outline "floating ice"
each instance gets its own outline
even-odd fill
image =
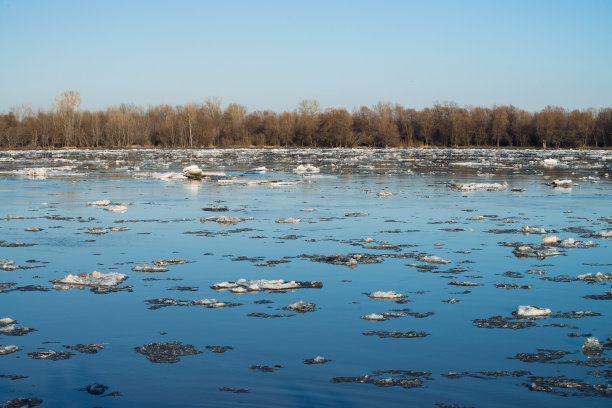
[[[590,337],[582,344],[582,350],[583,354],[590,358],[596,358],[604,352],[603,347],[599,341],[597,337]]]
[[[104,209],[107,211],[115,213],[123,213],[127,211],[127,206],[123,205],[115,205],[113,206],[106,206]]]
[[[578,280],[580,280],[590,282],[603,282],[605,281],[612,282],[612,274],[607,274],[609,273],[604,274],[600,272],[598,272],[595,274],[590,273],[579,275],[577,276]]]
[[[498,183],[450,183],[450,187],[457,190],[462,191],[475,191],[479,190],[496,191],[502,191],[508,188],[508,184],[506,183],[502,184]]]
[[[361,316],[361,319],[365,320],[374,321],[381,321],[388,320],[387,317],[386,317],[381,314],[379,314],[371,313],[371,314],[363,316]]]
[[[36,352],[27,353],[31,358],[39,360],[52,360],[50,361],[66,360],[74,356],[75,354],[70,352],[62,351],[57,352],[52,350]]]
[[[70,274],[63,278],[52,282],[56,284],[80,286],[99,287],[110,287],[115,286],[125,281],[128,277],[127,275],[115,272],[101,273],[97,271],[93,271],[92,273],[86,273],[86,272],[75,275]]]
[[[382,198],[391,197],[393,194],[391,192],[385,191],[384,190],[377,193],[377,196]]]
[[[225,226],[238,224],[240,222],[253,219],[252,217],[246,218],[230,217],[222,215],[221,216],[215,217],[202,217],[200,220],[201,223],[208,221],[216,222],[221,225],[225,225]]]
[[[133,271],[137,272],[158,273],[163,272],[167,272],[168,268],[165,267],[152,264],[141,264],[132,268]]]
[[[267,172],[269,170],[264,166],[260,166],[262,167],[257,167],[252,169],[251,171],[253,172],[262,174]]]
[[[281,291],[305,288],[322,288],[323,286],[322,282],[312,281],[295,281],[273,280],[267,280],[263,279],[259,280],[251,280],[241,279],[234,282],[223,282],[214,284],[210,287],[215,290],[233,289],[239,287],[245,288],[248,292],[267,291]]]
[[[452,262],[450,261],[437,256],[425,256],[419,259],[422,262],[433,264],[448,264]]]
[[[306,302],[300,300],[300,301],[289,305],[284,309],[289,310],[295,311],[299,313],[313,312],[316,308],[316,306],[314,303],[310,303]]]
[[[185,167],[183,170],[183,176],[192,179],[201,179],[202,177],[203,171],[196,165],[190,165],[192,166]]]
[[[136,347],[135,350],[139,353],[145,355],[148,360],[155,363],[175,363],[181,360],[178,357],[198,354],[202,353],[192,345],[182,345],[182,343],[178,341],[173,342],[151,343],[140,347]]]
[[[529,234],[548,234],[554,232],[553,230],[547,230],[543,228],[525,226],[522,228],[517,230],[518,233]]]
[[[517,308],[516,314],[518,317],[531,318],[535,318],[547,316],[553,312],[547,308],[541,308],[527,305],[527,306],[522,305]]]
[[[553,167],[558,165],[558,160],[553,158],[542,159],[542,164],[546,167]]]
[[[13,271],[19,268],[19,266],[15,265],[13,260],[5,259],[0,259],[0,269],[4,270],[5,271]]]
[[[367,294],[370,298],[377,299],[399,299],[405,297],[403,294],[397,293],[393,291],[376,291],[368,294]]]
[[[278,219],[275,221],[276,223],[293,224],[300,223],[302,219],[298,218],[293,218],[289,217],[291,218]]]
[[[552,248],[546,248],[542,249],[533,247],[528,245],[523,245],[517,247],[513,252],[516,257],[521,258],[534,258],[543,259],[547,257],[555,256],[564,255],[563,252],[560,252]]]
[[[9,354],[14,353],[21,350],[18,346],[12,345],[8,345],[6,346],[0,345],[0,356]]]
[[[310,164],[305,164],[307,165],[301,165],[297,166],[294,170],[295,173],[300,174],[307,174],[319,173],[320,169]]]
[[[9,318],[0,318],[0,334],[11,336],[22,336],[31,332],[36,330],[35,329],[22,326],[17,326],[17,322],[13,319]]]
[[[108,233],[108,230],[101,228],[90,227],[89,229],[88,227],[88,232],[89,234],[98,235],[103,235]]]
[[[546,236],[542,237],[542,240],[544,244],[549,245],[557,243],[559,240],[560,242],[560,238],[557,236],[551,235],[553,236]]]
[[[208,308],[222,308],[228,305],[227,303],[217,301],[216,299],[203,299],[199,300],[196,300],[191,302],[192,305],[195,305],[204,306]]]
[[[600,246],[597,244],[592,241],[579,241],[572,238],[568,238],[558,243],[558,247],[566,249],[587,248],[591,248]]]
[[[549,183],[552,187],[565,188],[571,188],[572,186],[572,180],[568,179],[556,179]]]
[[[180,264],[185,264],[189,262],[185,260],[174,259],[170,259],[168,260],[157,260],[153,262],[155,265],[163,267],[168,266]]]
[[[106,199],[102,200],[100,200],[92,202],[87,202],[86,205],[89,206],[107,206],[111,204],[110,200]]]
[[[304,360],[304,364],[310,364],[308,365],[315,364],[323,364],[331,361],[333,360],[329,360],[321,356],[317,356],[314,358]]]

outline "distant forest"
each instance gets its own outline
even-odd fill
[[[612,108],[572,110],[551,106],[534,113],[512,106],[476,107],[460,107],[454,103],[435,104],[431,107],[418,110],[382,102],[370,107],[363,106],[350,112],[342,108],[321,109],[316,100],[303,100],[294,111],[275,112],[269,110],[250,112],[242,105],[232,103],[223,109],[220,98],[210,98],[201,103],[190,103],[183,106],[159,105],[146,108],[126,104],[93,112],[80,110],[81,96],[77,91],[68,91],[58,95],[52,110],[34,112],[29,106],[21,106],[6,114],[0,114],[0,148],[105,148],[150,147],[200,148],[205,147],[360,147],[412,147],[429,146],[452,147],[529,147],[552,148],[606,148],[612,146]]]

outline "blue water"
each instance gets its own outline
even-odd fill
[[[573,352],[558,361],[589,361],[580,348],[587,337],[567,337],[568,332],[590,333],[606,344],[611,332],[610,301],[582,298],[611,290],[610,283],[556,282],[539,278],[611,271],[610,240],[562,231],[571,226],[597,231],[610,231],[612,205],[609,173],[612,154],[606,151],[386,150],[181,150],[0,152],[0,241],[32,243],[30,247],[0,247],[0,259],[11,259],[17,265],[39,267],[0,272],[0,282],[42,286],[52,290],[0,293],[0,315],[37,330],[19,338],[0,334],[0,345],[18,345],[22,351],[0,357],[0,374],[29,376],[23,379],[0,378],[0,403],[18,397],[42,398],[44,406],[298,406],[432,406],[436,403],[483,407],[547,406],[556,407],[609,406],[609,398],[598,396],[564,396],[528,390],[532,377],[563,376],[593,384],[610,384],[610,379],[595,375],[592,370],[611,370],[609,362],[593,368],[576,364],[526,363],[509,357],[546,348]],[[598,248],[564,250],[564,257],[518,259],[501,241],[540,245],[542,235],[484,233],[488,229],[518,229],[526,225],[554,229],[561,239],[593,240]],[[499,315],[510,317],[519,304],[549,308],[555,313],[586,310],[603,314],[579,319],[544,318],[536,321],[537,326],[519,330],[478,328],[471,320]],[[91,271],[125,273],[134,291],[98,294],[86,290],[54,290],[51,280]],[[241,279],[321,280],[324,288],[240,295],[210,290],[210,284]],[[332,378],[371,375],[378,370],[408,370],[428,372],[421,388],[379,387],[372,384],[331,382]],[[149,343],[169,341],[194,345],[202,354],[180,357],[179,363],[152,363],[133,349]],[[304,255],[352,254],[408,255],[353,267],[314,262]],[[232,184],[159,178],[163,172],[179,173],[191,163],[235,178]],[[209,298],[243,304],[235,308],[173,307],[150,310],[145,300],[156,298],[195,300]],[[62,362],[30,359],[29,352],[61,349],[78,343],[104,345],[97,354],[80,354]],[[316,304],[317,311],[283,318],[248,317],[252,312],[286,314],[281,308],[301,300]],[[427,318],[403,317],[374,323],[359,316],[408,308],[413,312],[435,312]],[[187,260],[187,264],[170,266],[167,273],[141,273],[130,270],[136,265],[171,258]],[[458,192],[449,187],[449,182],[509,183],[503,191]],[[529,370],[532,374],[483,379],[466,376],[449,380],[444,373]],[[360,334],[370,330],[430,333],[425,338],[382,338]],[[420,255],[435,255],[452,261],[432,271],[418,271]],[[364,293],[382,290],[407,294],[408,303],[370,299]],[[119,215],[85,203],[104,199],[127,204],[128,211]],[[99,397],[77,390],[97,381],[122,396]],[[252,219],[230,226],[199,222],[200,218],[221,215]],[[130,230],[99,235],[88,234],[88,227],[108,228],[125,225]],[[573,179],[572,189],[555,189],[545,184],[555,179]],[[320,173],[304,175],[293,172],[299,163],[320,167]],[[494,283],[532,285],[530,290],[499,290]],[[362,248],[383,243],[402,246],[399,251]],[[332,360],[326,364],[305,365],[302,360],[319,356]],[[250,370],[252,365],[283,366],[269,373]],[[264,268],[255,264],[282,258],[291,262]],[[471,288],[448,285],[452,281],[469,281],[483,285]],[[220,355],[204,348],[209,345],[234,347]],[[202,207],[228,206],[229,212],[203,212]],[[290,217],[303,219],[299,224],[278,224],[276,220]],[[176,286],[200,287],[196,292],[167,290]],[[221,387],[249,389],[249,393],[222,392]],[[35,176],[27,170],[46,167],[46,175]],[[255,262],[231,260],[241,256],[264,258]],[[526,274],[528,269],[546,269],[545,276]],[[553,167],[542,164],[545,157],[559,160]],[[523,278],[501,276],[507,271],[520,272]],[[255,174],[251,168],[267,166],[266,174]],[[376,196],[382,189],[394,194],[386,199]],[[364,212],[368,216],[346,217],[348,212]],[[492,216],[480,221],[467,220],[478,215]],[[451,298],[461,301],[453,305],[441,301]],[[559,322],[573,327],[546,327]],[[44,229],[38,232],[24,231],[31,226]],[[246,181],[261,181],[268,184],[246,185]],[[142,280],[150,277],[182,280]],[[274,303],[254,304],[264,298]],[[612,357],[607,347],[601,357]]]

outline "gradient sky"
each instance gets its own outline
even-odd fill
[[[453,101],[461,105],[490,106],[508,103],[534,112],[553,104],[571,109],[612,107],[612,0],[446,1],[331,1],[238,1],[136,1],[0,0],[0,113],[29,102],[35,108],[50,109],[57,94],[70,89],[81,91],[84,109],[97,110],[123,103],[180,105],[213,96],[221,97],[225,105],[234,101],[251,109],[293,110],[301,99],[317,99],[323,107],[351,108],[387,101],[419,109],[437,102]]]

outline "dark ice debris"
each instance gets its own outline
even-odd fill
[[[449,282],[449,285],[459,286],[468,287],[482,286],[482,284],[479,284],[471,282],[467,282],[453,281],[454,282]]]
[[[29,247],[37,245],[38,244],[32,243],[27,243],[17,242],[11,243],[4,241],[0,241],[0,247],[7,247],[11,248],[24,247]]]
[[[227,387],[222,387],[218,389],[221,391],[232,392],[238,394],[245,393],[249,393],[249,391],[248,389],[240,388],[239,389]]]
[[[214,353],[224,353],[229,350],[233,350],[233,347],[231,346],[214,346],[208,345],[205,347],[208,351],[209,350]]]
[[[402,370],[385,370],[383,371],[376,371],[371,374],[366,374],[355,377],[335,377],[331,379],[331,382],[336,383],[350,383],[371,384],[380,387],[400,387],[409,389],[412,388],[424,388],[424,380],[433,380],[430,377],[431,373],[421,372],[417,372]]]
[[[69,352],[61,351],[57,352],[52,350],[47,350],[49,351],[35,352],[27,353],[31,358],[39,360],[52,360],[50,361],[66,360],[74,356],[76,354]]]
[[[156,363],[175,363],[181,360],[177,357],[199,354],[202,353],[196,349],[193,345],[184,345],[178,341],[173,342],[169,342],[153,343],[147,344],[141,347],[135,347],[135,350],[139,353],[145,355],[149,361]]]
[[[164,267],[169,266],[188,263],[189,261],[177,259],[172,259],[166,260],[160,259],[162,260],[155,260],[153,263],[158,266]]]
[[[321,356],[316,356],[318,357],[306,359],[304,360],[304,364],[310,365],[323,364],[328,363],[326,362],[330,362],[333,360],[327,359]]]
[[[27,408],[39,406],[43,403],[43,400],[35,398],[18,398],[7,401],[1,405],[0,404],[0,408]]]
[[[342,254],[334,255],[301,255],[301,257],[310,259],[313,262],[326,263],[336,265],[343,265],[351,267],[357,266],[359,264],[374,264],[383,262],[383,257],[375,254],[365,254],[352,253],[354,254],[340,255]]]
[[[208,308],[215,308],[234,307],[243,305],[239,303],[223,302],[219,302],[215,299],[207,299],[191,301],[187,300],[181,300],[169,298],[159,298],[155,299],[149,299],[144,301],[151,305],[148,309],[154,310],[165,307],[174,306],[204,306]]]
[[[572,312],[567,312],[557,313],[550,316],[550,317],[554,318],[571,319],[575,319],[587,317],[595,317],[602,316],[602,314],[597,312],[587,311],[570,311]]]
[[[29,376],[17,375],[4,374],[0,374],[0,378],[6,378],[11,380],[14,381],[16,380],[29,378]]]
[[[27,334],[33,331],[37,331],[35,329],[22,326],[17,326],[17,322],[10,318],[2,318],[0,321],[0,333],[9,336],[22,336]]]
[[[499,283],[494,285],[496,288],[501,289],[520,289],[527,290],[532,289],[532,286],[530,285],[507,284],[505,284]]]
[[[612,369],[608,369],[606,370],[592,370],[588,371],[588,374],[595,377],[599,378],[603,378],[612,379]]]
[[[541,363],[545,363],[551,361],[560,359],[569,354],[575,354],[567,351],[560,350],[538,349],[536,353],[517,353],[513,359],[517,359],[523,362],[530,363],[537,362]]]
[[[367,336],[371,336],[375,335],[381,338],[420,338],[425,337],[430,335],[429,333],[412,331],[406,332],[399,332],[395,331],[391,332],[385,331],[369,331],[361,333]]]
[[[439,408],[476,408],[472,406],[468,406],[470,407],[467,406],[463,407],[455,404],[449,404],[438,402],[437,401],[434,405]],[[514,189],[511,190],[514,191]]]
[[[105,294],[119,292],[125,291],[126,292],[133,292],[133,288],[130,284],[125,286],[103,287],[92,287],[89,291],[95,294]]]
[[[272,314],[256,312],[252,312],[254,313],[250,313],[246,316],[252,317],[265,318],[274,318],[291,317],[296,315],[294,314]]]
[[[199,289],[199,287],[181,286],[176,286],[168,289],[168,290],[183,291],[198,291]]]
[[[511,329],[515,330],[530,327],[536,326],[535,322],[528,320],[520,320],[518,321],[513,318],[502,317],[500,315],[482,319],[477,319],[471,320],[480,328],[492,328]]]
[[[254,257],[250,258],[245,256],[240,256],[230,259],[233,261],[246,261],[256,263],[256,262],[260,262],[264,260],[264,257]]]
[[[102,384],[96,383],[92,383],[81,389],[78,389],[78,391],[86,391],[90,394],[95,395],[101,395],[105,393],[109,388],[108,386]]]
[[[587,337],[591,337],[593,335],[590,333],[585,333],[569,332],[571,333],[567,333],[567,336],[571,338]]]
[[[553,276],[555,277],[545,276],[540,278],[541,280],[548,281],[564,283],[567,283],[575,281],[575,279],[568,276],[569,275],[565,275],[561,274],[563,275]]]
[[[469,377],[474,378],[487,380],[492,379],[499,377],[520,377],[531,374],[531,372],[526,370],[506,371],[499,370],[497,371],[481,371],[476,373],[464,372],[451,372],[441,375],[448,379],[457,379],[465,377]]]
[[[603,294],[599,295],[588,295],[582,297],[584,298],[596,300],[612,300],[612,291],[608,291]]]
[[[63,347],[67,349],[75,350],[81,353],[90,354],[97,354],[99,350],[103,350],[104,348],[105,347],[99,344],[90,344],[86,345],[82,344],[78,344],[73,346],[69,345],[64,345]]]
[[[279,264],[290,263],[291,261],[282,259],[284,260],[269,260],[265,262],[261,263],[258,263],[254,266],[263,267],[273,267]]]
[[[202,211],[215,212],[225,212],[229,211],[228,207],[224,206],[209,206],[211,207],[206,207],[202,208]]]
[[[265,365],[253,365],[248,368],[254,371],[267,372],[273,372],[278,369],[284,367],[281,365],[275,365],[272,367]]]
[[[522,273],[513,271],[507,271],[502,274],[502,276],[506,277],[515,278],[522,278],[524,277]]]
[[[283,310],[287,310],[294,311],[299,313],[303,313],[312,312],[316,311],[316,306],[314,303],[310,303],[302,301],[300,301],[289,305],[288,306],[283,308]]]
[[[262,300],[255,301],[252,303],[257,304],[269,304],[274,303],[273,301],[264,299]]]
[[[612,397],[612,385],[608,384],[591,384],[579,379],[567,378],[563,376],[556,376],[544,377],[530,376],[531,384],[524,384],[531,391],[545,392],[565,396],[593,396]]]

